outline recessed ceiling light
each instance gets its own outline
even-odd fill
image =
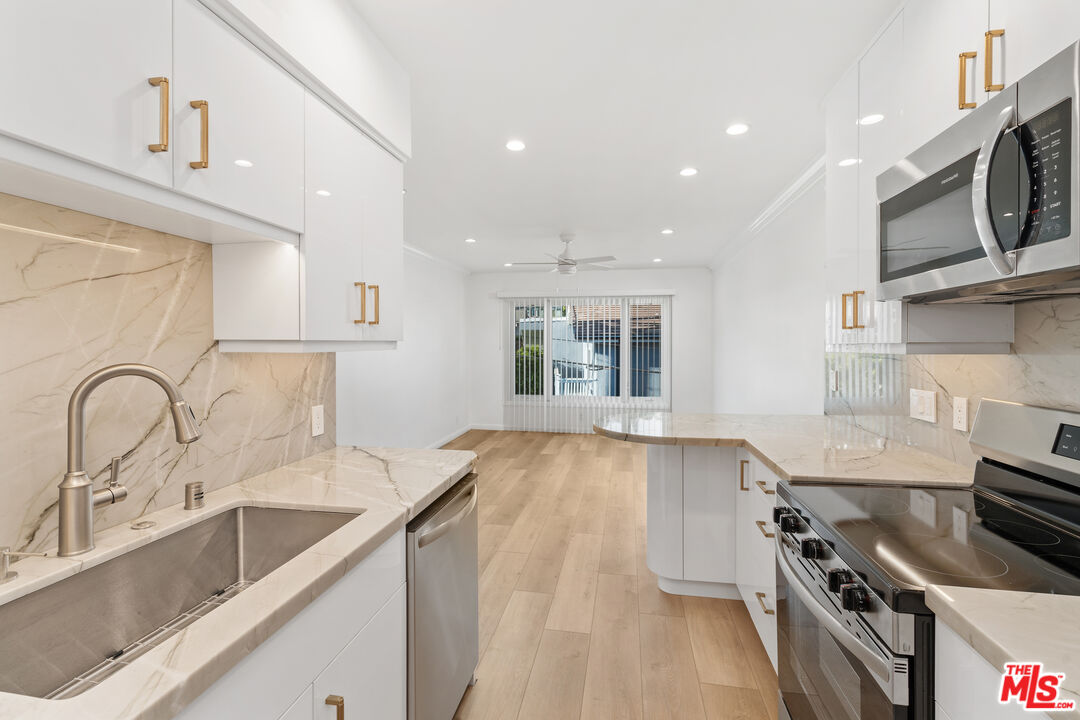
[[[861,163],[861,159],[857,158],[847,158],[838,162],[839,167],[849,167]]]
[[[525,143],[518,139],[510,139],[506,144],[506,148],[511,151],[515,152],[519,152],[525,150]]]
[[[331,192],[326,190],[320,190],[315,190],[315,194],[321,197],[327,197],[331,196]]]
[[[670,235],[674,233],[674,230],[669,228],[664,228],[666,229],[660,230],[661,234],[666,235]]]
[[[513,264],[508,262],[506,263],[504,263],[504,267],[512,267]]]
[[[658,263],[662,262],[662,259],[660,258],[654,258],[653,261],[654,263]]]
[[[869,114],[859,119],[857,124],[864,125],[871,125],[876,124],[884,120],[884,115],[879,113],[872,113],[874,114]]]
[[[475,243],[476,241],[474,238],[470,237],[469,237],[465,239],[465,242],[471,244]]]
[[[744,123],[734,123],[727,127],[725,132],[729,135],[735,136],[744,134],[749,131],[749,126]]]
[[[695,168],[691,167],[687,167],[680,170],[680,175],[684,177],[690,177],[696,175],[699,171]]]
[[[253,163],[251,161],[243,159],[234,160],[234,164],[239,167],[245,168],[249,168],[253,167]]]

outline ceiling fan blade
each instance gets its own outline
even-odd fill
[[[613,268],[609,266],[600,264],[590,263],[583,264],[579,263],[577,267],[581,270],[612,270]]]
[[[513,262],[510,264],[514,266],[525,265],[543,265],[547,266],[556,265],[556,263],[549,261],[543,261],[539,262]]]
[[[618,260],[615,256],[601,256],[581,258],[575,258],[575,262],[579,265],[593,263],[609,262]]]

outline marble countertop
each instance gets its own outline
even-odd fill
[[[1080,622],[1080,597],[1063,595],[932,585],[926,588],[926,603],[935,614],[938,621],[947,624],[993,666],[1002,670],[1006,662],[1043,662],[1047,672],[1065,672],[1064,689],[1080,699]],[[1076,710],[1051,715],[1080,718],[1080,701]]]
[[[179,504],[142,517],[156,523],[151,529],[135,530],[127,524],[97,532],[95,550],[75,558],[26,558],[13,565],[19,577],[0,587],[0,605],[237,506],[257,506],[361,513],[357,517],[218,608],[85,693],[61,701],[0,692],[0,718],[111,720],[122,718],[154,719],[172,717],[272,634],[395,533],[436,498],[472,470],[477,456],[469,451],[422,450],[339,447],[207,494],[202,509],[187,512]]]
[[[966,487],[972,484],[973,474],[971,469],[931,454],[901,445],[856,427],[846,420],[822,415],[770,415],[676,414],[665,412],[618,413],[594,425],[594,432],[616,439],[642,443],[691,446],[728,446],[745,447],[781,478],[794,484],[815,483],[899,484],[944,487]]]

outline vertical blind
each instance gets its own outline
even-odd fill
[[[588,433],[601,417],[629,409],[670,410],[670,296],[506,297],[503,348],[507,370],[503,425],[509,429]]]

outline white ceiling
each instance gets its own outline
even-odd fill
[[[406,167],[407,243],[473,270],[502,270],[504,261],[542,260],[545,252],[560,252],[559,232],[576,232],[576,255],[617,255],[617,267],[656,267],[652,258],[662,257],[664,266],[707,265],[722,242],[744,229],[780,191],[824,151],[821,99],[893,10],[897,0],[393,0],[354,0],[369,23],[411,74],[413,95],[413,157]],[[750,132],[737,138],[723,131],[736,120],[750,124]],[[527,143],[525,151],[513,154],[503,146],[512,137]],[[700,169],[697,177],[683,178],[678,171],[687,165]]]

